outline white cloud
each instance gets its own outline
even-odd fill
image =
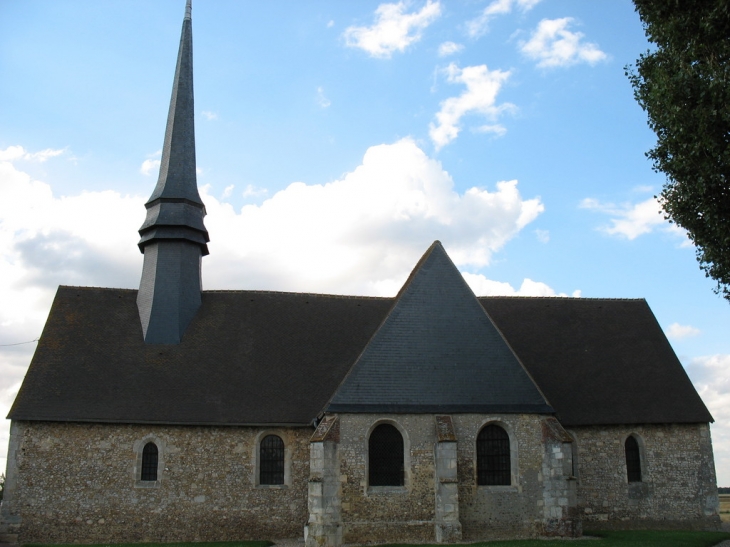
[[[329,20],[326,26],[328,27],[326,28],[331,28],[333,27],[335,23],[334,20]]]
[[[548,243],[550,239],[550,235],[548,230],[536,229],[535,232],[537,238],[539,242],[544,243]]]
[[[730,486],[730,354],[717,354],[692,358],[686,366],[687,373],[716,421],[712,426],[713,448],[715,456],[715,464],[719,486]]]
[[[528,11],[541,1],[539,0],[495,0],[487,6],[478,17],[466,23],[467,34],[472,37],[477,37],[482,35],[488,31],[488,26],[490,21],[497,16],[510,13],[515,5],[524,12]]]
[[[568,295],[564,293],[556,293],[556,291],[545,283],[534,281],[528,278],[524,279],[519,289],[515,289],[508,283],[491,280],[480,274],[475,274],[464,272],[463,276],[476,295],[481,296],[554,296],[567,297]],[[580,297],[580,289],[572,293],[572,297]]]
[[[202,115],[206,118],[207,121],[211,121],[218,120],[219,117],[217,113],[210,111],[201,111]]]
[[[699,335],[701,331],[698,329],[689,325],[681,325],[677,322],[670,324],[666,332],[666,336],[670,339],[675,340],[679,340],[684,338],[691,337]]]
[[[471,113],[477,113],[483,115],[491,121],[496,121],[503,112],[514,110],[515,106],[509,103],[496,104],[496,97],[502,86],[510,75],[510,71],[488,70],[487,65],[470,66],[460,69],[455,63],[451,63],[444,71],[449,83],[463,83],[467,89],[459,96],[446,99],[440,103],[441,110],[436,114],[436,124],[430,123],[429,134],[437,150],[456,138],[461,129],[460,122],[462,117]],[[507,130],[499,124],[480,125],[477,130],[483,132],[487,131],[501,135]]]
[[[206,285],[224,288],[240,287],[243,279],[249,287],[365,294],[394,294],[426,248],[436,239],[441,240],[458,266],[480,267],[488,265],[493,255],[545,209],[538,199],[525,200],[519,194],[516,181],[498,182],[494,191],[474,187],[459,195],[453,189],[453,182],[438,162],[430,158],[409,138],[392,144],[375,146],[368,149],[360,166],[340,179],[323,185],[292,184],[259,205],[245,205],[239,214],[229,205],[204,194],[208,215],[205,220],[211,235],[210,254],[204,261]]]
[[[64,149],[47,149],[33,153],[28,152],[21,146],[10,146],[4,150],[0,150],[0,161],[15,161],[19,160],[34,161],[42,163],[46,161],[50,158],[58,156],[64,153]]]
[[[584,35],[579,32],[572,32],[567,29],[573,21],[572,17],[558,19],[543,19],[527,42],[522,43],[520,49],[528,58],[537,61],[537,66],[543,68],[563,67],[585,62],[591,65],[607,59],[607,55],[600,50],[596,44],[583,42]]]
[[[586,198],[580,204],[581,208],[594,210],[612,216],[610,220],[611,225],[598,228],[609,235],[615,235],[625,237],[630,240],[635,239],[641,235],[651,233],[657,229],[681,237],[683,241],[680,246],[685,247],[692,245],[684,230],[665,220],[658,201],[653,197],[635,204],[623,204],[618,206],[611,203],[602,203],[592,198]]]
[[[236,186],[232,184],[227,186],[226,187],[221,195],[221,199],[223,200],[227,199],[231,196],[233,191],[235,187]]]
[[[375,23],[369,27],[362,27],[352,26],[347,28],[343,35],[347,46],[359,48],[365,51],[373,57],[382,58],[390,58],[394,52],[403,52],[407,47],[421,39],[423,30],[436,20],[441,15],[441,7],[439,1],[428,0],[421,10],[416,12],[406,13],[407,3],[403,1],[397,3],[383,4],[379,5],[375,12]]]
[[[147,176],[156,172],[159,167],[161,163],[160,157],[162,152],[163,151],[159,150],[152,154],[149,154],[140,167],[140,173]]]
[[[331,105],[331,101],[325,96],[323,87],[318,87],[317,90],[316,100],[318,105],[324,109]]]
[[[262,188],[251,184],[248,184],[242,193],[242,197],[246,198],[251,197],[258,197],[265,196],[268,192],[267,188]]]
[[[464,46],[460,44],[451,41],[447,41],[440,44],[438,50],[438,57],[444,57],[452,55],[462,50]]]

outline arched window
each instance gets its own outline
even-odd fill
[[[642,478],[641,473],[641,458],[639,445],[636,438],[633,436],[629,436],[625,442],[625,451],[627,474],[628,482],[641,482]]]
[[[155,443],[149,442],[144,446],[142,454],[141,481],[157,481],[158,459],[158,449]]]
[[[370,434],[368,447],[369,469],[369,486],[404,486],[404,446],[403,437],[396,427],[390,424],[380,424]]]
[[[503,428],[493,424],[489,424],[480,431],[477,437],[477,485],[511,485],[511,461],[509,436]]]
[[[262,439],[260,444],[259,461],[260,477],[259,484],[264,485],[284,485],[285,455],[284,444],[281,438],[276,435],[267,435]]]

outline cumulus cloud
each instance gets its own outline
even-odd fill
[[[226,186],[221,196],[222,201],[223,200],[227,199],[231,196],[233,191],[235,187],[236,186],[232,184],[227,186]]]
[[[521,296],[544,297],[551,296],[568,297],[567,293],[556,293],[556,291],[545,283],[534,281],[528,278],[524,279],[519,289],[515,289],[511,284],[488,279],[484,275],[465,272],[463,276],[476,295],[481,296]],[[580,297],[582,291],[576,290],[570,295],[573,297]]]
[[[161,163],[160,157],[162,152],[163,151],[159,150],[152,154],[149,154],[140,167],[140,173],[146,176],[153,174],[157,171]]]
[[[242,197],[246,198],[253,197],[260,197],[265,196],[269,191],[265,188],[258,187],[252,184],[248,184],[242,193]]]
[[[730,354],[716,354],[692,358],[685,366],[689,376],[712,415],[715,421],[712,427],[713,446],[715,457],[715,466],[717,471],[718,485],[723,486],[730,486]]]
[[[368,149],[360,166],[340,179],[323,185],[292,184],[259,205],[245,205],[240,212],[209,197],[204,198],[209,215],[206,220],[211,236],[211,256],[207,257],[206,280],[219,288],[240,285],[242,278],[252,287],[367,294],[395,294],[417,260],[434,239],[441,239],[457,265],[479,267],[489,265],[492,255],[542,212],[543,206],[538,199],[522,199],[515,181],[498,182],[494,190],[474,187],[461,194],[454,191],[452,179],[437,161],[430,158],[409,138],[392,144],[375,146]],[[216,238],[215,234],[251,234],[227,238]]]
[[[444,57],[449,56],[459,52],[459,51],[463,50],[463,45],[451,41],[447,41],[440,44],[438,50],[438,57]]]
[[[420,11],[406,13],[407,2],[403,1],[396,3],[386,3],[379,5],[375,12],[375,23],[371,26],[351,26],[346,29],[343,35],[347,46],[361,49],[367,52],[370,56],[378,58],[390,58],[394,52],[403,52],[407,47],[421,39],[423,31],[441,15],[441,7],[439,1],[428,0]]]
[[[557,19],[542,19],[528,41],[521,43],[520,50],[529,58],[537,62],[537,66],[543,68],[565,67],[584,62],[592,65],[607,59],[607,55],[593,43],[583,42],[584,35],[580,32],[573,32],[567,29],[574,21],[570,17]]]
[[[456,138],[461,130],[460,122],[465,115],[473,113],[479,114],[494,122],[505,112],[514,110],[515,106],[509,103],[496,104],[497,94],[510,75],[509,71],[494,70],[490,71],[486,65],[469,66],[462,69],[452,62],[444,71],[448,82],[464,84],[466,88],[459,96],[446,99],[440,103],[440,109],[436,116],[436,123],[430,123],[429,135],[437,150],[444,146]],[[491,132],[501,136],[506,130],[502,125],[494,123],[480,126],[475,130],[483,132]]]
[[[674,340],[679,340],[684,338],[691,337],[699,335],[701,331],[698,329],[689,325],[681,325],[675,322],[670,325],[666,331],[666,335],[669,339]]]
[[[665,220],[658,201],[653,197],[635,204],[630,203],[619,205],[604,203],[592,198],[586,198],[580,204],[581,208],[594,210],[612,216],[610,225],[598,228],[607,234],[625,237],[630,240],[635,239],[641,235],[651,233],[657,229],[683,238],[682,247],[692,246],[685,231]]]
[[[548,230],[536,229],[535,232],[537,239],[542,243],[548,243],[550,239],[550,235]]]
[[[522,11],[526,12],[533,8],[541,0],[495,0],[487,6],[478,17],[466,23],[467,34],[471,37],[479,37],[488,31],[489,23],[496,16],[510,13],[515,5]]]
[[[64,149],[50,149],[50,148],[34,153],[29,153],[21,146],[10,146],[4,150],[0,150],[0,161],[15,161],[20,160],[33,161],[42,163],[46,161],[50,158],[58,156],[64,153]]]

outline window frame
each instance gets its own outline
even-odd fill
[[[403,494],[409,492],[411,480],[410,438],[402,425],[396,421],[391,419],[379,419],[370,425],[364,438],[365,470],[364,482],[365,486],[365,495],[394,494]],[[400,433],[403,443],[403,485],[370,485],[370,439],[373,432],[381,425],[389,425],[393,427]]]
[[[287,432],[277,429],[266,429],[259,432],[256,436],[253,445],[253,461],[254,461],[252,482],[255,488],[266,489],[288,489],[291,485],[291,469],[292,465],[291,446],[292,441]],[[284,482],[281,484],[269,484],[261,483],[261,443],[267,436],[276,436],[282,441],[284,453]]]
[[[495,422],[488,422],[481,426],[474,440],[474,452],[476,479],[477,486],[498,487],[512,486],[514,483],[514,478],[512,456],[512,438],[507,429],[501,423]],[[497,440],[505,444],[507,448],[506,459],[509,464],[506,474],[508,478],[508,482],[480,483],[480,452],[479,448],[480,442],[479,437],[490,428],[495,428],[501,430],[506,438]],[[504,454],[502,453],[496,456],[504,459]],[[503,475],[505,470],[501,470]]]
[[[639,484],[645,482],[644,456],[643,443],[641,438],[636,433],[631,433],[624,439],[623,446],[624,463],[626,470],[626,479],[628,484]],[[631,467],[637,466],[637,468],[630,469],[630,461],[627,444],[631,440],[635,446],[636,459],[631,461],[634,462]],[[636,480],[636,473],[638,473],[638,480]],[[632,481],[632,472],[634,473]]]
[[[501,417],[493,416],[487,416],[478,427],[472,438],[473,476],[473,483],[476,488],[480,490],[484,489],[492,491],[515,492],[519,492],[519,449],[516,436],[513,428],[511,424],[502,420]],[[478,465],[477,440],[480,432],[489,425],[496,425],[503,429],[507,434],[509,439],[510,455],[510,485],[482,485],[478,484]]]
[[[163,439],[153,434],[149,434],[134,442],[133,449],[136,456],[134,470],[134,488],[159,488],[164,475],[165,466],[166,444]],[[151,443],[157,447],[157,472],[155,480],[142,480],[142,473],[144,454],[144,448]]]

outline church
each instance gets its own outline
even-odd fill
[[[0,531],[20,543],[111,543],[303,538],[307,547],[334,547],[358,543],[449,543],[471,540],[552,536],[577,537],[586,529],[645,528],[717,529],[720,523],[710,424],[713,420],[644,300],[542,297],[476,297],[438,240],[427,249],[396,296],[387,298],[246,290],[202,291],[202,262],[210,242],[196,181],[191,6],[187,0],[158,181],[146,206],[147,216],[139,231],[143,265],[139,290],[61,286],[57,292],[36,351],[8,418],[12,420]]]

